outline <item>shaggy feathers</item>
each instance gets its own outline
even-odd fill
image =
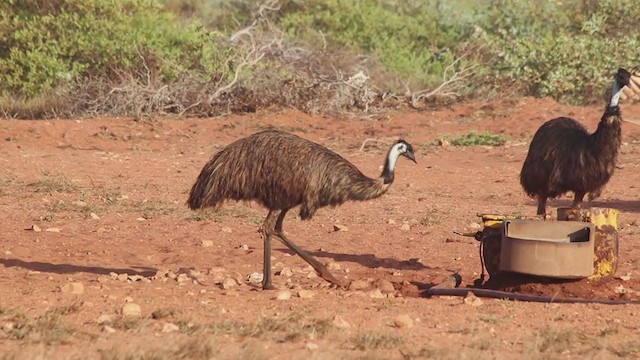
[[[591,135],[585,127],[574,119],[562,117],[547,121],[540,127],[534,136],[520,174],[520,182],[527,195],[538,198],[538,214],[545,214],[547,198],[554,198],[570,191],[575,193],[573,207],[580,207],[583,198],[587,193],[590,200],[597,198],[613,174],[621,141],[621,115],[616,94],[612,94],[612,99],[605,109],[596,131]],[[619,69],[614,84],[614,90],[618,95],[624,86],[628,84],[630,75],[625,69]]]

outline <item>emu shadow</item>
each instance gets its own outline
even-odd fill
[[[342,254],[323,251],[315,251],[310,254],[315,257],[328,257],[332,258],[336,261],[340,261],[353,262],[371,268],[384,268],[402,270],[415,270],[430,269],[430,268],[421,263],[418,258],[414,258],[406,260],[399,260],[391,258],[379,258],[372,254]]]
[[[122,273],[126,273],[130,275],[151,276],[157,272],[157,269],[145,267],[135,267],[140,270],[128,268],[109,268],[94,266],[87,266],[68,264],[58,264],[34,261],[25,261],[18,259],[0,259],[0,265],[3,265],[8,268],[11,267],[17,267],[34,271],[61,274],[65,274],[78,273],[82,272],[100,275],[107,275],[113,272],[120,274]]]

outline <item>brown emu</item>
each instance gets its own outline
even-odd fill
[[[540,127],[534,136],[520,174],[520,183],[528,195],[537,198],[538,203],[537,214],[541,215],[546,213],[546,203],[548,198],[553,198],[570,191],[575,193],[573,207],[579,208],[585,195],[588,194],[590,201],[598,197],[614,172],[616,160],[621,141],[621,115],[618,103],[624,86],[629,85],[630,73],[620,67],[615,77],[610,100],[594,133],[590,134],[582,124],[572,118],[562,117],[549,120]]]
[[[266,130],[233,142],[214,155],[204,167],[191,189],[187,204],[192,209],[218,206],[226,200],[254,200],[265,206],[269,211],[262,227],[264,246],[263,274],[262,289],[273,289],[270,266],[272,234],[311,265],[327,281],[340,286],[339,281],[320,263],[301,249],[285,236],[282,227],[284,217],[291,208],[301,205],[300,216],[302,220],[309,220],[319,208],[329,205],[336,206],[348,200],[366,200],[378,197],[385,193],[394,180],[394,171],[397,159],[401,155],[415,161],[412,145],[400,139],[389,148],[381,176],[375,179],[367,177],[351,163],[325,147],[292,134],[275,130]]]

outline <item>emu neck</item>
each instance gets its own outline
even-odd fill
[[[381,177],[384,185],[390,185],[394,180],[394,174],[396,163],[398,159],[399,154],[393,150],[393,147],[387,155]]]
[[[615,157],[620,146],[621,142],[621,118],[620,109],[617,105],[613,106],[609,105],[605,109],[604,113],[596,131],[592,135],[594,142],[595,148],[600,149],[599,151],[605,151],[609,148],[610,156]]]

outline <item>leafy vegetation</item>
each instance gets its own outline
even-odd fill
[[[640,61],[640,33],[634,30],[640,16],[640,3],[632,0],[574,0],[537,3],[523,0],[478,0],[450,1],[362,0],[358,1],[318,0],[243,1],[165,0],[8,0],[0,3],[0,114],[9,117],[170,114],[206,116],[230,112],[245,112],[271,106],[292,106],[308,112],[328,112],[338,110],[365,110],[384,105],[384,94],[392,93],[414,107],[427,100],[506,93],[555,98],[568,103],[583,103],[600,99],[618,65],[634,69]]]
[[[507,139],[505,137],[488,132],[482,133],[478,133],[472,130],[471,132],[451,138],[445,135],[445,140],[448,141],[451,145],[458,146],[473,146],[477,145],[488,146],[499,146],[504,145]]]

